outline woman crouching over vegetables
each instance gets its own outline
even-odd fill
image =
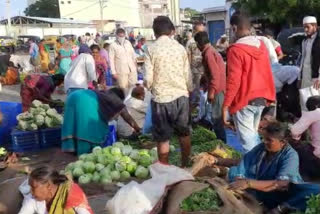
[[[72,92],[67,98],[65,107],[64,120],[62,128],[62,150],[65,152],[74,152],[78,155],[86,153],[90,153],[93,147],[98,146],[104,143],[109,132],[108,122],[114,120],[120,115],[136,132],[140,132],[141,129],[128,112],[123,102],[125,97],[124,92],[119,88],[113,88],[106,91],[83,90],[83,89]]]
[[[29,177],[29,183],[31,191],[32,197],[25,197],[22,208],[18,214],[29,214],[33,213],[42,214],[93,214],[93,212],[82,189],[76,184],[71,181],[64,175],[59,174],[56,170],[46,166],[42,166],[32,171]]]
[[[61,101],[56,101],[52,100],[51,96],[57,86],[60,86],[64,81],[64,76],[60,74],[58,74],[50,76],[35,74],[31,74],[26,77],[21,85],[21,89],[20,94],[22,101],[23,108],[23,112],[24,112],[28,111],[31,106],[32,102],[35,100],[39,100],[44,103],[52,105],[53,104],[55,104]]]
[[[297,152],[287,143],[286,139],[290,132],[283,124],[276,122],[272,122],[263,130],[264,142],[257,146],[245,155],[241,161],[222,160],[218,159],[218,165],[239,165],[231,168],[229,172],[229,178],[232,183],[228,187],[232,190],[247,190],[251,193],[268,209],[267,213],[286,213],[292,210],[297,210],[304,211],[306,207],[307,196],[316,195],[320,193],[320,186],[318,185],[304,183],[299,172],[299,158]]]

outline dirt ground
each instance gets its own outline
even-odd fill
[[[54,148],[35,153],[29,153],[21,154],[20,161],[16,164],[12,164],[2,171],[0,171],[0,184],[5,181],[13,178],[23,176],[34,168],[38,166],[45,165],[49,165],[59,170],[63,169],[69,163],[77,160],[76,156],[70,155],[71,154],[62,153],[59,148]],[[107,213],[104,209],[107,201],[115,195],[119,188],[116,184],[106,186],[96,185],[90,185],[82,186],[82,187],[88,198],[90,204],[93,209],[95,214],[105,214]],[[30,160],[25,160],[25,158],[30,158]]]

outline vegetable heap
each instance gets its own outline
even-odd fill
[[[73,176],[73,178],[77,179],[80,184],[96,183],[107,184],[117,181],[124,181],[129,180],[132,176],[140,179],[144,179],[148,178],[149,174],[148,168],[150,165],[158,160],[157,149],[155,148],[148,150],[138,150],[134,149],[129,145],[125,145],[120,142],[118,142],[109,147],[103,148],[98,146],[93,149],[92,153],[80,155],[78,161],[68,164],[65,169],[64,173],[67,173]]]
[[[0,157],[3,156],[5,156],[7,153],[6,149],[4,147],[0,147]]]
[[[222,205],[222,202],[218,195],[213,189],[209,188],[205,188],[204,190],[194,193],[183,201],[180,206],[183,212],[184,211],[190,212],[211,211],[218,211]]]
[[[36,100],[34,100],[31,107],[28,112],[26,112],[22,113],[17,116],[18,124],[17,129],[24,131],[34,131],[39,129],[40,128],[49,128],[61,126],[63,122],[63,116],[59,114],[58,113],[55,109],[51,109],[49,105],[48,104],[44,104],[40,101]]]

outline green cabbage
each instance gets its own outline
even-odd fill
[[[115,169],[120,172],[127,170],[126,169],[126,163],[122,161],[119,161],[115,163]]]
[[[141,179],[145,179],[147,178],[149,173],[148,169],[142,166],[138,166],[136,171],[135,174],[136,177]]]
[[[38,126],[34,123],[30,123],[27,128],[28,131],[34,131],[38,130]]]
[[[55,109],[48,109],[46,112],[47,115],[51,117],[55,117],[58,113]]]
[[[100,179],[100,183],[106,185],[107,184],[111,184],[112,182],[112,178],[109,176],[101,176]]]
[[[127,171],[132,174],[134,174],[136,170],[137,166],[137,163],[132,161],[132,163],[131,161],[128,165],[127,163],[126,171]]]
[[[142,154],[144,155],[140,155],[139,164],[145,167],[147,167],[151,165],[152,164],[152,160],[149,154],[145,155],[147,154]]]
[[[38,100],[34,100],[31,105],[32,107],[37,108],[42,106],[42,102]]]
[[[97,163],[95,166],[96,171],[100,171],[104,168],[106,167],[102,164],[101,163]]]
[[[140,157],[139,152],[138,150],[132,150],[131,155],[130,153],[130,158],[134,159],[132,160],[138,161]]]
[[[113,147],[116,147],[122,149],[124,146],[124,144],[120,142],[117,142],[113,144]]]
[[[100,177],[101,178],[99,173],[97,172],[95,172],[92,177],[91,181],[95,183],[98,183],[100,181]]]
[[[29,125],[30,124],[26,121],[23,121],[21,119],[18,123],[17,129],[18,128],[19,130],[26,131],[28,129]]]
[[[119,181],[121,176],[119,171],[113,171],[110,173],[112,180],[117,181]]]
[[[93,148],[92,153],[96,155],[102,154],[102,148],[99,146],[97,146]]]
[[[45,121],[45,117],[43,117],[43,116],[39,114],[35,116],[35,122],[37,126],[43,126],[43,125]]]
[[[81,160],[77,160],[79,161],[74,162],[74,168],[82,168],[82,167],[84,163],[85,162]]]
[[[122,181],[126,181],[126,180],[130,179],[131,176],[129,172],[125,171],[123,171],[122,173],[121,171],[120,178]]]
[[[75,167],[72,173],[73,177],[76,177],[77,178],[83,175],[84,173],[83,169],[79,167]]]
[[[132,147],[130,145],[126,145],[124,146],[123,146],[122,150],[122,154],[126,156],[129,156],[132,151]]]
[[[128,164],[133,161],[132,160],[130,157],[126,156],[125,156],[121,158],[121,161],[126,162],[124,163]]]
[[[83,154],[79,156],[79,160],[85,161],[87,156],[87,154]]]
[[[108,168],[107,167],[103,168],[100,172],[100,175],[101,177],[106,176],[110,176],[111,170]]]
[[[170,152],[175,152],[175,150],[176,150],[174,145],[170,145]]]
[[[86,173],[94,173],[95,169],[95,165],[94,162],[88,161],[89,162],[85,162],[83,165],[83,168]]]
[[[121,149],[117,147],[113,147],[111,150],[111,154],[114,155],[121,155]]]
[[[43,109],[46,111],[51,108],[50,107],[48,104],[42,104],[41,107]]]
[[[81,175],[78,179],[78,182],[81,184],[89,184],[91,180],[91,176],[87,174],[83,174],[85,175]]]
[[[87,154],[85,160],[85,161],[90,162],[95,162],[95,156],[91,153],[92,154]]]

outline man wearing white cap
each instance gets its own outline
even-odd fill
[[[307,38],[303,41],[302,46],[302,51],[301,74],[301,88],[307,88],[313,86],[318,90],[320,85],[319,83],[320,61],[320,36],[317,29],[318,27],[316,18],[312,16],[308,16],[303,19],[303,25]]]

